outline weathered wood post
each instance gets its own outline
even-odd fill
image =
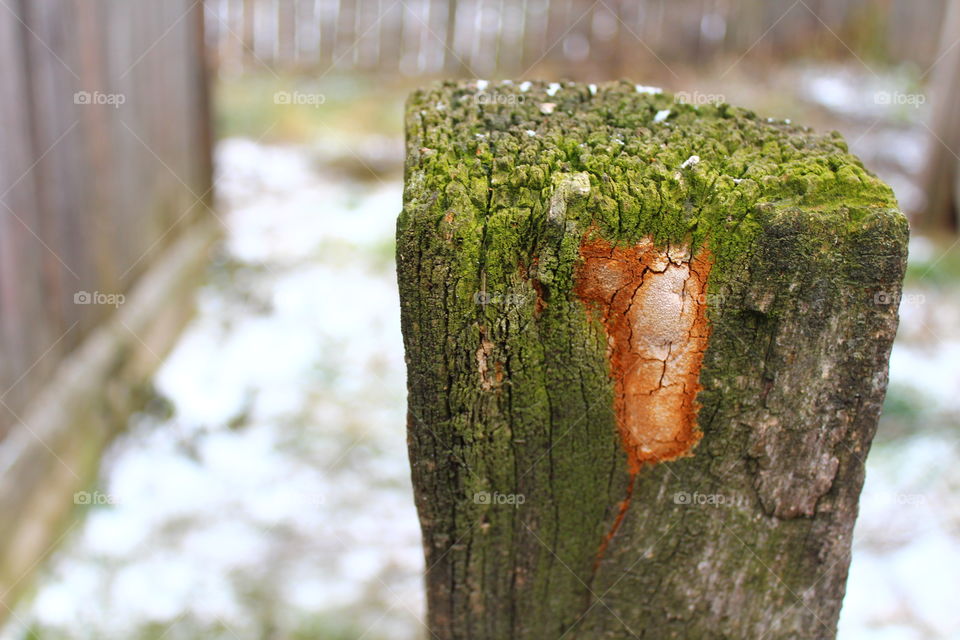
[[[835,635],[866,457],[882,405],[906,254],[907,226],[890,190],[851,156],[839,134],[825,136],[724,104],[690,106],[649,88],[631,86],[446,84],[415,93],[408,102],[406,183],[397,250],[403,329],[408,362],[410,457],[426,552],[429,626],[438,638],[829,638]]]
[[[918,182],[925,199],[917,215],[917,223],[929,232],[954,234],[960,231],[960,159],[956,156],[960,149],[960,111],[955,107],[960,91],[960,49],[957,45],[957,35],[960,30],[960,3],[954,2],[945,4],[940,42],[940,49],[934,63],[928,71],[933,71],[930,84],[930,90],[933,100],[928,136],[928,153]]]

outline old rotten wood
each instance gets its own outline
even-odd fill
[[[429,627],[438,638],[833,638],[845,585],[864,464],[883,400],[906,252],[907,226],[890,189],[851,156],[839,134],[823,135],[724,104],[690,106],[648,86],[445,83],[415,93],[408,102],[406,179],[397,250],[403,330],[408,363],[410,458],[426,553]]]

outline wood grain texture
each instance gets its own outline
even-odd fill
[[[408,366],[410,459],[426,554],[429,627],[439,638],[833,638],[844,590],[864,463],[885,393],[887,362],[897,324],[896,305],[905,266],[907,227],[889,188],[862,167],[838,135],[824,135],[723,104],[692,107],[651,89],[623,83],[593,86],[447,83],[417,92],[408,101],[406,181],[397,248],[402,323]],[[653,253],[700,265],[710,255],[705,298],[708,339],[700,362],[695,429],[703,436],[684,456],[633,464],[623,438],[618,383],[628,374],[616,360],[616,337],[578,283],[597,245],[643,260],[652,239]],[[655,322],[667,303],[688,304],[694,291],[668,284],[632,326],[659,346],[684,346],[692,332],[671,333]]]

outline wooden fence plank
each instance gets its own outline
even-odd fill
[[[0,207],[0,399],[10,407],[0,412],[0,437],[18,421],[16,417],[63,357],[80,344],[84,336],[116,310],[110,304],[90,304],[95,294],[123,294],[147,270],[157,253],[204,215],[204,205],[192,206],[211,181],[210,136],[204,63],[202,6],[190,0],[110,2],[106,0],[33,0],[0,9],[0,88],[8,98],[0,108],[5,143],[0,152],[0,191],[5,207]]]

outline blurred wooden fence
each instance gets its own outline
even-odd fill
[[[200,196],[207,196],[211,178],[208,114],[204,70],[202,6],[190,0],[9,0],[0,4],[0,123],[4,136],[0,159],[0,437],[20,422],[19,414],[64,356],[73,350],[96,324],[107,318],[160,251],[205,212]]]
[[[794,55],[860,57],[929,63],[935,54],[937,28],[946,0],[653,0],[207,0],[208,40],[224,71],[243,72],[266,68],[289,71],[359,70],[410,75],[522,75],[541,65],[554,65],[569,77],[585,71],[598,79],[634,74],[639,70],[679,63],[701,64],[719,55],[748,55],[755,59],[786,58]]]

